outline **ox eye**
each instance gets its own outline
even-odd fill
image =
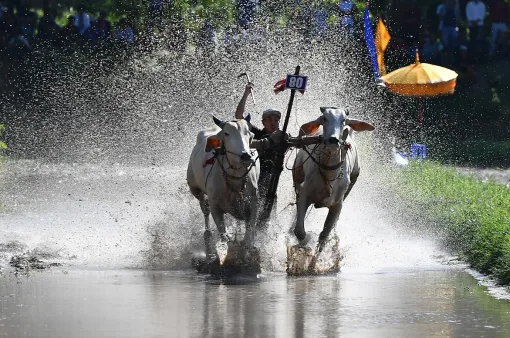
[[[224,135],[228,137],[230,135],[228,133],[224,133]]]

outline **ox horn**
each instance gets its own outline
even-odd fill
[[[220,120],[214,116],[212,116],[213,118],[214,123],[218,126],[218,127],[223,128],[225,124],[226,123]]]

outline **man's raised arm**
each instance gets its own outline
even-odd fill
[[[245,88],[245,90],[241,99],[236,109],[235,116],[236,119],[243,119],[245,110],[246,101],[251,92],[253,88],[253,83],[248,83]]]

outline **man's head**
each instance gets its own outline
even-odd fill
[[[275,109],[271,108],[269,108],[264,111],[262,115],[262,123],[265,129],[268,133],[272,133],[278,130],[279,128],[279,122],[281,118],[281,112]]]

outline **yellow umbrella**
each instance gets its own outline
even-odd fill
[[[400,68],[388,74],[381,77],[388,90],[406,96],[414,96],[418,97],[418,119],[421,127],[423,117],[422,116],[421,105],[419,101],[420,97],[428,97],[449,94],[453,94],[456,84],[456,80],[458,75],[455,71],[442,67],[426,63],[420,63],[419,59],[418,50],[416,50],[416,62],[406,67]]]
[[[416,51],[416,61],[414,64],[401,68],[381,77],[388,89],[393,92],[408,96],[434,96],[444,94],[452,94],[454,91],[458,74],[456,72],[446,68],[426,63],[420,63],[419,58],[418,51]]]

